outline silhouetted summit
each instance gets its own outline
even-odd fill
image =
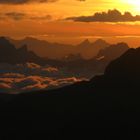
[[[140,79],[140,48],[136,48],[138,49],[130,49],[119,58],[111,62],[108,67],[107,67],[105,71],[105,75],[110,79],[112,79],[119,84],[124,84],[120,86],[122,86],[127,85],[125,86],[130,86],[130,87],[139,85]]]
[[[110,44],[105,41],[106,40],[100,39],[98,39],[93,42],[89,42],[89,40],[87,40],[83,41],[80,45],[77,46],[78,49],[82,55],[83,56],[85,57],[83,58],[92,58],[98,54],[98,52],[102,49],[106,49],[104,48],[109,47]]]
[[[33,62],[38,64],[42,64],[45,63],[45,60],[36,55],[34,52],[30,51],[28,51],[27,45],[23,45],[21,48],[17,49],[16,49],[14,45],[9,42],[9,40],[8,40],[4,37],[0,37],[0,62],[5,63],[16,64],[20,63]]]
[[[102,39],[98,39],[94,42],[92,43],[97,46],[102,46],[103,44],[107,46],[110,45],[104,40]]]
[[[16,50],[13,44],[8,41],[5,37],[0,37],[0,47],[1,51],[0,52],[1,54],[7,52],[11,52],[12,53]]]
[[[80,47],[86,47],[90,46],[91,43],[90,42],[87,38],[86,40],[85,40],[79,44],[77,45]]]
[[[110,45],[110,46],[100,50],[96,57],[94,58],[98,59],[101,59],[102,58],[106,60],[111,60],[115,59],[120,56],[124,53],[129,49],[129,46],[125,43],[121,42],[123,43],[121,43]]]

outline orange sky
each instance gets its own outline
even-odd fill
[[[26,36],[33,36],[38,38],[45,39],[52,41],[62,42],[69,43],[77,43],[85,38],[89,38],[90,40],[94,40],[97,38],[104,38],[109,41],[115,42],[124,40],[130,43],[130,45],[137,46],[140,44],[140,26],[139,22],[125,23],[115,23],[91,22],[89,23],[69,21],[63,20],[64,18],[74,16],[78,16],[85,15],[83,16],[92,15],[96,12],[106,11],[109,9],[117,9],[122,12],[128,11],[132,13],[133,15],[140,14],[140,10],[139,8],[140,4],[140,0],[116,0],[87,0],[83,1],[73,0],[70,1],[66,0],[59,0],[55,2],[49,2],[43,3],[35,2],[33,0],[29,3],[19,4],[13,4],[9,3],[5,4],[1,3],[0,6],[0,35],[5,36],[10,36],[16,38],[22,38]]]

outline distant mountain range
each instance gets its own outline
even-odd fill
[[[59,64],[59,61],[51,59],[41,57],[35,54],[33,51],[29,50],[27,45],[25,44],[24,44],[18,48],[16,48],[16,46],[9,41],[10,40],[5,37],[0,37],[0,63],[18,64],[23,64],[29,62],[31,62],[42,65],[48,65],[46,64],[50,65],[53,64],[55,65],[56,63]]]
[[[101,49],[102,47],[100,47],[100,49],[99,53],[95,52],[98,54],[94,57],[91,57],[93,58],[87,60],[82,57],[80,53],[78,54],[71,54],[66,56],[62,59],[54,59],[44,58],[37,55],[32,51],[30,51],[27,45],[23,43],[21,47],[17,48],[7,39],[4,37],[0,37],[0,62],[2,63],[19,64],[21,63],[22,64],[30,62],[41,65],[47,65],[63,69],[66,71],[66,75],[81,77],[91,78],[92,76],[96,74],[100,74],[104,72],[105,67],[107,66],[109,62],[118,57],[122,54],[129,49],[128,45],[124,43],[120,43],[113,45],[108,46],[110,47],[103,47],[105,49]],[[86,49],[88,50],[89,42],[88,40],[87,40],[77,46],[80,48],[84,48],[85,50],[84,52],[86,52]],[[95,42],[91,44],[94,44],[98,49],[98,45],[106,44],[105,41],[101,40],[98,40]],[[44,44],[46,44],[46,41],[44,41],[45,43]],[[42,43],[44,42],[43,41],[39,41],[42,42]],[[38,40],[34,40],[37,41],[38,43]],[[32,43],[33,41],[29,42]],[[89,48],[93,48],[91,47],[89,47]],[[95,54],[94,50],[93,51]]]
[[[12,132],[17,134],[18,130],[23,134],[23,137],[28,138],[32,135],[32,139],[37,138],[52,138],[52,136],[58,139],[66,139],[67,136],[69,140],[70,139],[83,139],[81,138],[89,139],[93,138],[104,139],[108,138],[117,140],[132,139],[137,139],[139,136],[139,130],[137,129],[140,125],[140,90],[139,86],[140,76],[140,48],[135,49],[130,49],[118,58],[112,61],[107,67],[103,75],[93,77],[90,81],[85,81],[58,89],[47,91],[39,91],[30,93],[26,93],[17,95],[0,94],[0,109],[2,112],[0,117],[2,121],[0,126],[5,133]],[[38,135],[39,131],[41,134]],[[138,130],[137,132],[134,130]]]
[[[68,55],[73,54],[81,54],[81,56],[87,59],[91,58],[97,55],[98,51],[101,49],[105,48],[109,46],[109,43],[101,39],[96,40],[95,42],[91,42],[87,39],[80,43],[81,44],[76,45],[72,45],[56,43],[51,43],[47,41],[43,40],[39,40],[35,38],[27,37],[25,39],[21,40],[14,40],[10,38],[7,39],[12,43],[18,48],[26,44],[28,47],[28,49],[34,52],[39,56],[41,57],[45,57],[53,59],[59,59]]]

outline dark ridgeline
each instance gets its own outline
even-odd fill
[[[101,39],[97,39],[95,42],[91,42],[87,39],[76,45],[66,44],[57,43],[53,43],[43,40],[36,39],[36,38],[27,37],[21,40],[14,40],[10,38],[7,39],[18,48],[19,48],[25,44],[27,44],[29,50],[31,50],[37,54],[38,56],[42,57],[46,57],[50,59],[59,59],[64,57],[70,54],[81,54],[82,57],[90,59],[91,58],[94,56],[96,56],[99,50],[108,47],[110,44],[105,41]]]
[[[59,66],[60,64],[60,67],[63,63],[61,64],[59,61],[50,59],[46,59],[41,57],[37,55],[32,51],[29,50],[27,45],[25,44],[21,44],[23,45],[18,48],[16,48],[14,44],[13,46],[13,42],[12,44],[8,39],[4,37],[0,37],[0,63],[18,64],[23,64],[28,62],[35,63],[41,65],[47,65],[45,64]]]
[[[7,95],[1,94],[0,110],[1,110],[1,127],[3,131],[8,133],[11,132],[15,135],[20,136],[20,139],[32,139],[36,138],[41,139],[50,139],[48,140],[57,139],[91,139],[109,139],[113,140],[136,139],[136,136],[139,136],[140,118],[140,91],[139,87],[140,75],[140,48],[136,49],[130,49],[125,53],[117,59],[111,62],[107,67],[105,71],[104,75],[98,76],[95,77],[88,82],[82,82],[69,86],[55,90],[47,91],[40,91],[32,93],[28,93],[16,95]],[[11,135],[6,135],[9,136],[11,139]]]
[[[41,65],[49,65],[55,67],[59,69],[64,69],[67,71],[67,75],[79,77],[83,77],[90,78],[94,75],[98,73],[100,73],[99,74],[104,72],[105,68],[109,63],[109,62],[118,57],[122,54],[127,50],[129,49],[128,45],[124,43],[121,43],[114,45],[107,46],[110,44],[107,44],[104,40],[100,39],[94,42],[95,43],[90,43],[87,39],[80,44],[76,46],[75,46],[77,50],[84,50],[85,53],[87,51],[85,50],[90,50],[91,56],[93,52],[97,53],[97,56],[92,55],[94,56],[92,58],[87,60],[83,58],[81,54],[80,53],[76,54],[71,54],[64,58],[60,60],[55,59],[43,58],[35,54],[36,50],[35,52],[31,51],[28,51],[32,48],[30,48],[30,44],[31,46],[35,45],[35,48],[40,48],[38,45],[45,45],[47,50],[48,50],[48,46],[50,45],[50,48],[54,49],[58,47],[60,49],[60,43],[59,46],[53,46],[47,42],[45,41],[40,41],[35,39],[29,38],[27,38],[19,43],[22,47],[17,48],[12,44],[11,44],[9,40],[4,37],[0,37],[0,63],[6,63],[15,64],[31,62],[34,63]],[[68,46],[61,46],[65,48],[71,48]],[[23,45],[27,43],[29,45]],[[31,45],[32,43],[33,41],[33,45]],[[55,55],[55,54],[56,53],[52,54]],[[74,47],[73,45],[72,48]]]
[[[17,49],[16,49],[14,45],[8,41],[5,37],[0,37],[0,63],[5,63],[16,64],[20,63],[33,62],[39,64],[45,64],[46,62],[45,60],[38,56],[33,52],[32,51],[28,51],[26,44],[25,46],[24,44],[21,48]]]
[[[104,73],[104,71],[107,65],[113,60],[120,56],[129,49],[129,46],[125,43],[120,43],[111,45],[110,46],[100,50],[95,57],[92,58],[87,60],[83,59],[80,54],[78,55],[70,55],[65,58],[62,60],[60,60],[65,62],[63,63],[61,63],[62,64],[61,66],[58,62],[59,65],[58,65],[55,63],[51,65],[55,65],[53,66],[57,65],[58,67],[63,67],[67,68],[67,71],[70,72],[74,73],[74,75],[78,75],[89,78],[93,77],[93,75]],[[84,44],[88,44],[88,40],[87,39],[86,43],[82,43]],[[102,41],[96,41],[98,42],[97,44]],[[86,45],[85,48],[86,50]]]
[[[129,46],[125,43],[122,42],[122,43],[115,44],[111,45],[110,46],[105,48],[106,49],[102,49],[100,50],[95,58],[98,59],[102,57],[103,57],[103,60],[104,58],[107,62],[107,60],[110,61],[114,59],[115,59],[120,56],[129,49]]]

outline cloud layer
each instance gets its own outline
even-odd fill
[[[5,64],[0,64],[0,92],[12,93],[16,93],[32,91],[36,90],[47,89],[57,88],[60,87],[78,82],[86,79],[81,78],[81,79],[73,77],[74,76],[66,76],[65,71],[61,70],[57,70],[59,69],[53,67],[47,66],[42,67],[42,66],[32,63],[27,63],[25,64],[19,64],[15,65]]]
[[[7,12],[9,13],[5,13],[5,17],[6,16],[15,20],[19,20],[23,19],[26,15],[25,13],[11,12]]]
[[[54,18],[50,15],[46,15],[40,16],[36,15],[32,16],[34,15],[28,15],[27,13],[19,12],[7,12],[5,13],[0,13],[0,19],[2,20],[11,19],[17,21],[25,19],[28,20],[45,20],[49,21],[53,19]]]
[[[119,11],[115,9],[113,10],[108,10],[108,12],[97,12],[93,15],[89,16],[84,16],[74,17],[70,17],[66,18],[66,20],[70,20],[82,22],[129,22],[140,21],[140,15],[133,16],[130,12],[126,12],[123,14]]]
[[[0,0],[0,4],[19,4],[32,3],[36,2],[41,3],[54,2],[59,1],[57,0]],[[82,2],[87,1],[85,0],[76,0]]]
[[[0,0],[0,4],[23,4],[33,2],[41,2],[39,3],[48,2],[54,2],[58,0]]]

